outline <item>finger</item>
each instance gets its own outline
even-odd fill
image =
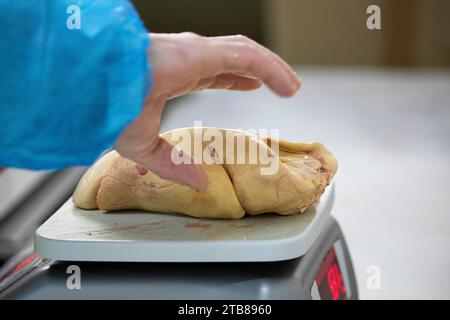
[[[212,89],[223,89],[243,91],[248,91],[257,89],[261,87],[263,83],[260,80],[242,76],[238,75],[228,74],[222,74],[211,78],[203,79],[199,81],[195,90]]]
[[[255,41],[247,37],[240,35],[236,35],[234,36],[228,36],[216,37],[217,39],[229,42],[242,43],[253,47],[257,50],[261,51],[275,59],[280,68],[283,68],[290,78],[293,83],[297,83],[300,87],[301,81],[296,72],[278,55],[267,48],[261,45]]]
[[[203,64],[203,70],[205,78],[213,74],[230,73],[247,75],[257,77],[276,93],[282,96],[293,96],[300,86],[300,81],[291,68],[287,68],[279,62],[280,58],[272,52],[255,43],[244,37],[238,37],[239,41],[232,37],[220,37],[216,38],[209,38],[207,48],[202,58]]]
[[[224,59],[227,68],[229,68],[243,74],[255,76],[262,80],[266,85],[276,93],[282,96],[292,96],[297,92],[301,84],[300,80],[292,69],[275,54],[267,49],[257,44],[250,41],[246,41],[238,42],[234,40],[229,40],[234,44],[229,47],[230,49],[229,53]]]

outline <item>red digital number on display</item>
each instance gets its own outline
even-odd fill
[[[337,260],[336,253],[333,246],[328,252],[320,267],[319,271],[316,277],[316,282],[320,296],[322,300],[341,300],[347,298],[346,294],[346,290],[342,274]]]
[[[331,292],[333,300],[337,300],[342,292],[345,294],[345,287],[343,283],[343,280],[342,275],[339,270],[337,263],[333,263],[333,265],[328,269],[327,273],[327,277],[329,288]]]

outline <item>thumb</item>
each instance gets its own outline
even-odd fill
[[[190,186],[200,191],[204,191],[208,183],[207,178],[200,165],[192,164],[192,159],[181,164],[176,164],[172,159],[172,151],[174,147],[159,136],[161,118],[165,103],[164,97],[155,99],[151,97],[147,102],[142,112],[122,133],[116,143],[116,150],[123,156],[145,167],[162,178]]]
[[[193,187],[198,191],[203,191],[207,188],[208,182],[207,178],[200,165],[193,163],[192,159],[188,159],[191,161],[184,161],[185,163],[176,164],[172,158],[172,153],[178,151],[175,147],[162,138],[158,137],[157,143],[154,149],[148,158],[144,160],[142,164],[150,170],[162,178],[170,180]]]

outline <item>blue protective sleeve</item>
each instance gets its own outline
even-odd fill
[[[91,165],[102,151],[113,146],[120,133],[140,112],[151,84],[151,73],[146,53],[149,43],[148,33],[133,6],[126,0],[0,0],[0,167],[17,167],[33,169],[56,169],[74,165]],[[75,20],[77,11],[67,10],[70,5],[77,5],[80,10],[79,20]],[[76,21],[81,22],[77,30]]]

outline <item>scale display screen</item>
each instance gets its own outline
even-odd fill
[[[348,297],[348,290],[346,287],[346,282],[344,278],[343,269],[345,267],[340,265],[335,246],[332,246],[327,253],[321,264],[318,272],[316,275],[312,290],[312,292],[317,296],[312,298],[317,298],[323,300],[346,300]]]

